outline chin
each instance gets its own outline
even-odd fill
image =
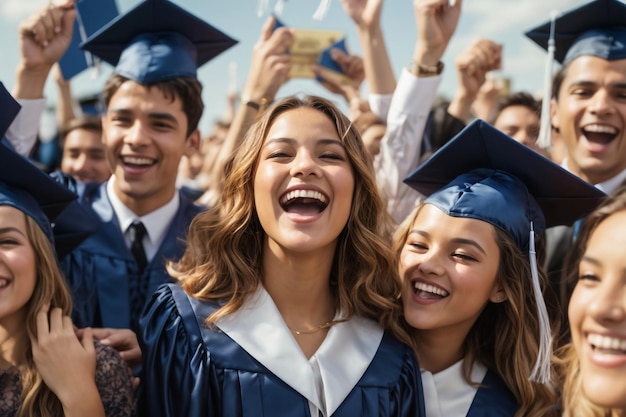
[[[626,378],[622,377],[619,382],[612,378],[590,377],[583,376],[583,390],[588,400],[597,405],[602,407],[622,410],[626,410]]]

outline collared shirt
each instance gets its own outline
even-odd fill
[[[114,191],[113,186],[116,177],[112,175],[107,184],[107,195],[119,222],[120,228],[127,246],[130,248],[130,239],[128,229],[131,224],[137,221],[141,221],[144,225],[147,231],[146,237],[143,240],[146,256],[149,262],[155,256],[166,234],[168,228],[176,214],[180,205],[179,192],[175,192],[171,200],[163,206],[143,216],[138,216],[131,210],[123,204]]]
[[[426,417],[437,417],[466,416],[472,404],[478,388],[467,383],[463,375],[462,367],[463,363],[463,359],[448,368],[439,372],[434,374],[426,370],[422,370],[422,380],[426,413]],[[471,373],[471,381],[478,383],[482,382],[487,372],[486,367],[475,361]]]
[[[422,197],[420,193],[403,183],[404,178],[419,166],[421,158],[420,150],[425,126],[441,80],[441,76],[429,77],[417,77],[404,69],[398,81],[396,88],[388,105],[389,95],[379,95],[370,98],[371,107],[376,110],[378,116],[387,120],[387,130],[381,141],[379,154],[373,159],[379,188],[384,194],[387,201],[387,210],[397,224],[401,223],[411,212]]]
[[[613,193],[626,179],[626,169],[613,177],[601,183],[595,184],[595,187],[599,189],[608,195]],[[565,169],[571,172],[568,167],[567,161],[567,157],[565,157],[561,165]]]

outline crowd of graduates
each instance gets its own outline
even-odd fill
[[[388,58],[381,20],[384,0],[342,0],[340,5],[356,26],[362,55],[349,54],[339,43],[322,52],[324,58],[310,68],[317,80],[349,108],[345,115],[334,100],[310,95],[281,96],[279,88],[289,81],[296,31],[271,15],[260,29],[243,90],[227,98],[227,111],[206,136],[197,127],[206,105],[197,69],[236,43],[234,39],[168,0],[145,0],[89,35],[80,47],[116,68],[103,87],[98,115],[82,114],[59,65],[72,47],[73,29],[91,24],[72,0],[47,7],[20,23],[20,61],[11,93],[0,83],[0,352],[0,416],[327,416],[562,416],[626,416],[626,146],[626,4],[618,0],[595,0],[528,30],[525,36],[546,49],[551,82],[541,98],[524,91],[510,92],[489,74],[502,66],[502,45],[480,38],[455,59],[455,68],[444,68],[442,58],[462,16],[463,0],[412,0],[417,34],[410,64],[397,75]],[[58,85],[59,163],[46,166],[35,158],[46,80],[52,76]],[[450,101],[437,100],[442,71],[456,71],[458,85]]]

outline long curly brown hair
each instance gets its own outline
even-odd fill
[[[344,146],[355,177],[355,184],[349,219],[339,236],[329,280],[336,302],[336,310],[344,312],[347,318],[356,315],[373,319],[403,342],[411,343],[401,318],[400,285],[391,248],[391,223],[376,185],[371,157],[365,149],[359,134],[347,118],[329,100],[309,95],[303,98],[291,97],[279,101],[262,116],[250,129],[232,159],[225,179],[223,193],[215,207],[198,215],[191,223],[188,234],[186,251],[178,263],[169,263],[168,270],[171,275],[180,280],[185,291],[196,298],[225,300],[225,304],[207,319],[207,324],[212,325],[219,319],[240,309],[248,296],[255,291],[261,280],[262,263],[265,234],[258,219],[254,202],[254,176],[266,135],[277,117],[288,111],[300,108],[309,108],[320,112],[332,121]]]

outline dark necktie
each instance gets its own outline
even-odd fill
[[[147,259],[144,248],[143,243],[143,239],[147,233],[145,226],[141,222],[137,222],[131,224],[128,230],[131,244],[130,250],[133,255],[137,263],[140,273],[142,273],[147,263]]]

